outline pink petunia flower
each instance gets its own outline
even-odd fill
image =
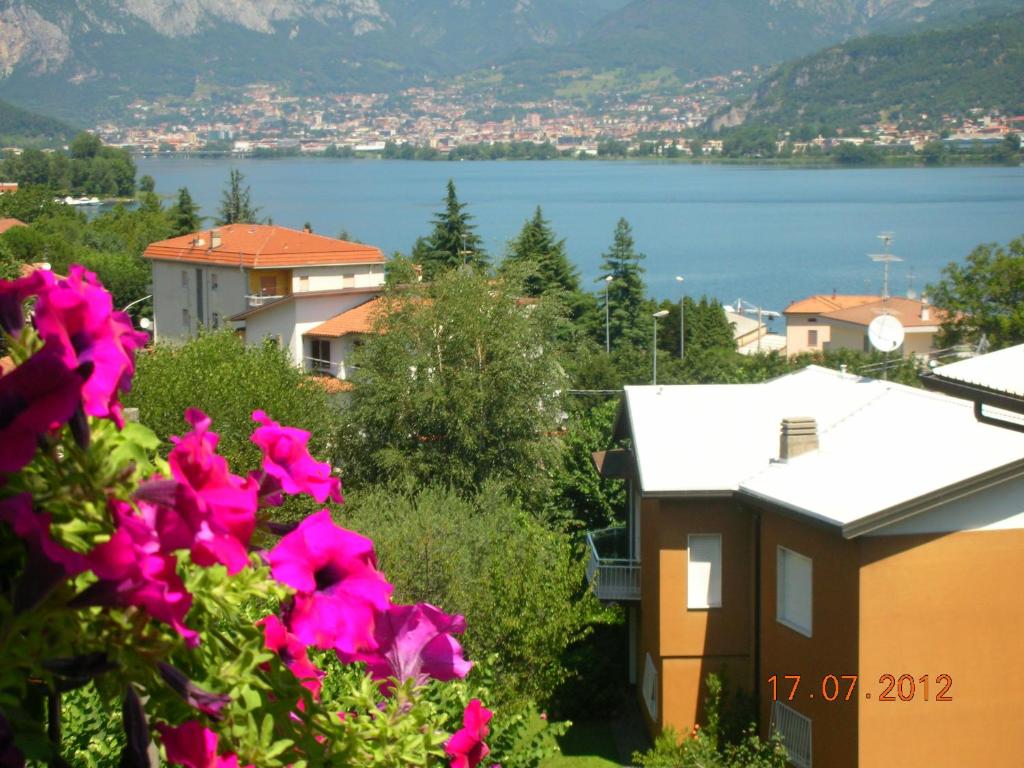
[[[183,437],[171,437],[175,445],[168,458],[173,478],[177,481],[174,509],[181,522],[166,515],[168,530],[161,530],[161,535],[173,547],[190,547],[193,561],[204,566],[222,562],[233,575],[248,564],[247,546],[255,529],[257,504],[257,485],[251,478],[245,479],[230,473],[227,461],[216,453],[218,434],[208,431],[212,420],[198,409],[188,409],[185,415],[194,430]]]
[[[61,358],[51,352],[44,350],[34,355],[0,379],[0,473],[16,472],[32,461],[37,449],[39,437],[67,422],[79,407],[83,383],[82,377],[67,366]]]
[[[100,581],[87,589],[75,602],[84,605],[130,605],[140,607],[153,617],[171,626],[193,647],[199,643],[199,635],[184,624],[184,620],[191,606],[192,600],[177,572],[177,561],[175,557],[162,551],[158,534],[144,518],[135,514],[128,503],[115,501],[113,505],[113,515],[118,526],[108,542],[96,546],[88,557],[90,564]]]
[[[307,448],[310,433],[293,427],[284,427],[271,419],[263,410],[255,410],[252,415],[253,420],[262,425],[253,432],[251,439],[264,453],[263,468],[266,473],[280,481],[281,489],[288,494],[308,493],[320,504],[329,498],[337,503],[341,503],[340,481],[332,475],[329,463],[315,461],[310,455]]]
[[[42,512],[38,513],[33,510],[32,497],[30,493],[23,493],[0,501],[0,522],[7,522],[17,535],[24,540],[28,551],[37,553],[58,567],[65,577],[74,576],[88,569],[89,562],[86,556],[66,548],[54,540],[50,532],[51,514]]]
[[[464,710],[463,727],[452,736],[445,745],[446,753],[451,757],[450,768],[474,768],[491,752],[483,740],[489,735],[488,723],[494,714],[484,707],[478,699],[472,699]]]
[[[206,728],[196,721],[188,721],[180,726],[174,727],[161,723],[156,724],[156,729],[160,734],[168,762],[188,768],[238,768],[238,759],[236,754],[217,755],[218,739],[217,734]]]
[[[307,646],[291,633],[277,615],[270,615],[257,622],[257,626],[261,626],[264,631],[265,648],[278,654],[282,661],[298,680],[317,698],[321,689],[324,673],[309,660]]]
[[[13,336],[17,336],[24,326],[25,318],[24,302],[29,298],[37,295],[49,289],[55,282],[55,276],[48,270],[35,270],[27,276],[13,280],[0,280],[0,329]]]
[[[299,591],[286,618],[289,628],[302,643],[351,654],[377,647],[373,634],[376,618],[387,609],[392,587],[378,570],[372,542],[365,537],[337,526],[326,509],[306,518],[296,530],[282,538],[269,555],[272,576],[279,582]]]
[[[80,265],[71,265],[67,278],[61,279],[40,293],[34,312],[35,325],[47,348],[60,355],[67,367],[74,369],[87,363],[92,367],[82,389],[83,407],[88,415],[112,418],[119,426],[123,426],[122,407],[118,399],[120,392],[129,390],[134,370],[134,351],[146,343],[148,336],[133,329],[129,315],[114,310],[111,297],[94,274]]]
[[[364,661],[375,680],[397,679],[400,683],[411,678],[421,685],[431,678],[442,681],[465,677],[472,667],[472,663],[464,659],[461,645],[451,635],[465,632],[466,624],[463,616],[446,614],[428,603],[407,606],[391,605],[385,614],[379,617],[375,629],[376,650],[353,655],[339,654],[343,662]],[[385,690],[392,686],[385,684]]]

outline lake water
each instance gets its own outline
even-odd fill
[[[308,220],[319,233],[335,236],[342,230],[387,252],[408,251],[417,236],[429,233],[432,214],[442,207],[447,178],[454,178],[491,256],[499,256],[538,203],[566,245],[586,284],[597,290],[602,252],[608,248],[617,219],[624,216],[632,225],[637,248],[644,253],[648,290],[658,298],[679,296],[675,275],[684,275],[687,294],[715,296],[727,303],[740,297],[778,311],[791,301],[817,292],[873,293],[881,291],[882,269],[866,256],[881,249],[877,233],[893,231],[893,252],[905,260],[892,266],[889,290],[898,295],[937,279],[944,264],[963,259],[978,242],[1005,242],[1024,233],[1024,168],[851,169],[800,169],[628,162],[432,162],[310,159],[234,160],[224,159],[139,159],[139,173],[155,176],[158,193],[169,195],[186,185],[206,215],[214,215],[231,166],[244,172],[255,204],[277,224],[299,228]]]

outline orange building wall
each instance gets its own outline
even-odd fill
[[[984,766],[993,768],[1024,765],[1024,530],[1008,530],[870,538],[861,540],[863,563],[860,580],[862,630],[859,657],[861,682],[859,746],[862,766],[891,765],[906,768]],[[924,702],[920,683],[913,701],[880,702],[877,698],[883,689],[878,676],[888,674],[930,675],[930,701]],[[935,701],[937,674],[950,674],[952,703]]]
[[[647,722],[655,734],[665,725],[684,733],[703,718],[699,708],[706,693],[703,682],[709,672],[722,674],[731,690],[741,687],[749,693],[753,684],[750,657],[753,640],[752,603],[752,532],[749,515],[729,500],[646,500],[642,506],[641,577],[644,600],[638,658],[638,680],[642,680],[645,655],[649,652],[659,671],[659,723]],[[714,533],[722,535],[722,607],[694,611],[687,608],[687,535]]]
[[[801,675],[801,680],[794,701],[783,700],[786,704],[812,720],[812,765],[830,768],[852,768],[858,765],[856,751],[858,727],[856,701],[843,701],[843,695],[831,703],[822,696],[822,679],[835,674],[845,692],[840,675],[857,675],[858,653],[858,591],[859,543],[842,539],[839,532],[766,511],[761,518],[761,617],[760,715],[763,735],[767,735],[771,720],[772,688],[767,682],[770,675],[778,675],[778,696],[788,698],[791,683],[782,680],[784,675]],[[780,545],[812,559],[812,638],[807,637],[777,621],[777,549]],[[865,766],[900,764],[884,761],[880,763],[860,763]]]

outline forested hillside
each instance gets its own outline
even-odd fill
[[[35,114],[0,100],[0,143],[4,146],[59,146],[67,143],[76,132],[74,128],[56,119]]]

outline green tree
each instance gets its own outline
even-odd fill
[[[344,452],[347,475],[363,482],[409,481],[438,483],[464,490],[473,490],[489,479],[505,483],[513,494],[537,502],[537,510],[544,506],[551,468],[558,462],[557,442],[550,436],[560,423],[565,378],[555,356],[554,341],[558,319],[547,300],[525,308],[503,282],[493,283],[477,273],[458,270],[442,274],[437,280],[385,295],[376,330],[359,351],[351,403],[345,412]]]
[[[395,586],[394,601],[404,603],[426,601],[467,617],[467,630],[463,638],[468,657],[488,662],[496,676],[492,691],[500,704],[534,698],[543,702],[565,676],[562,658],[566,648],[585,633],[588,621],[598,608],[582,589],[583,569],[568,535],[550,530],[531,514],[503,496],[501,489],[487,486],[478,493],[464,496],[432,486],[414,493],[379,489],[362,493],[349,491],[341,523],[373,538],[381,566]]]
[[[425,280],[433,280],[444,271],[467,265],[479,270],[485,269],[488,261],[481,238],[475,233],[475,226],[470,223],[473,217],[465,211],[466,205],[458,200],[454,180],[448,179],[445,210],[434,215],[434,230],[426,240],[414,247],[413,256],[422,266]]]
[[[171,207],[168,213],[171,217],[174,234],[179,235],[189,234],[198,230],[202,224],[202,218],[199,214],[199,207],[193,200],[187,187],[183,187],[178,190],[178,199],[175,205]]]
[[[187,407],[197,407],[213,419],[213,428],[220,436],[218,451],[234,466],[259,466],[261,453],[249,438],[253,430],[252,411],[262,409],[281,424],[292,425],[311,432],[310,451],[321,459],[331,460],[339,421],[337,407],[319,384],[296,367],[285,350],[269,342],[261,346],[246,346],[234,331],[227,329],[204,334],[184,344],[159,343],[138,357],[136,374],[125,404],[140,408],[140,420],[148,426],[169,446],[169,437],[189,430],[182,415]]]
[[[139,191],[143,193],[155,193],[155,180],[150,174],[145,174],[139,180]]]
[[[502,264],[502,270],[508,272],[510,268],[523,270],[523,289],[526,296],[538,297],[549,291],[576,293],[580,287],[578,273],[569,260],[566,251],[564,239],[558,239],[545,217],[539,205],[532,218],[527,220],[518,234],[510,243],[508,252]]]
[[[103,147],[101,140],[93,134],[86,132],[82,132],[74,137],[69,146],[69,151],[72,158],[85,160],[97,157],[100,153]]]
[[[993,243],[979,245],[967,257],[965,265],[953,261],[942,270],[942,280],[926,289],[934,304],[946,312],[938,344],[943,347],[966,342],[977,342],[983,334],[994,349],[1024,342],[1024,237],[1017,237],[1006,247]]]
[[[217,225],[225,225],[237,223],[257,223],[259,208],[252,205],[251,198],[251,191],[249,186],[243,186],[244,177],[242,173],[236,169],[231,169],[228,182],[223,192],[221,203],[216,221]]]
[[[650,331],[644,311],[646,302],[644,281],[642,277],[644,270],[640,263],[646,256],[636,251],[631,228],[627,220],[621,217],[615,228],[612,246],[603,256],[601,271],[613,278],[607,287],[609,333],[612,346],[624,345],[645,346]],[[599,296],[600,309],[605,310],[605,293]]]

